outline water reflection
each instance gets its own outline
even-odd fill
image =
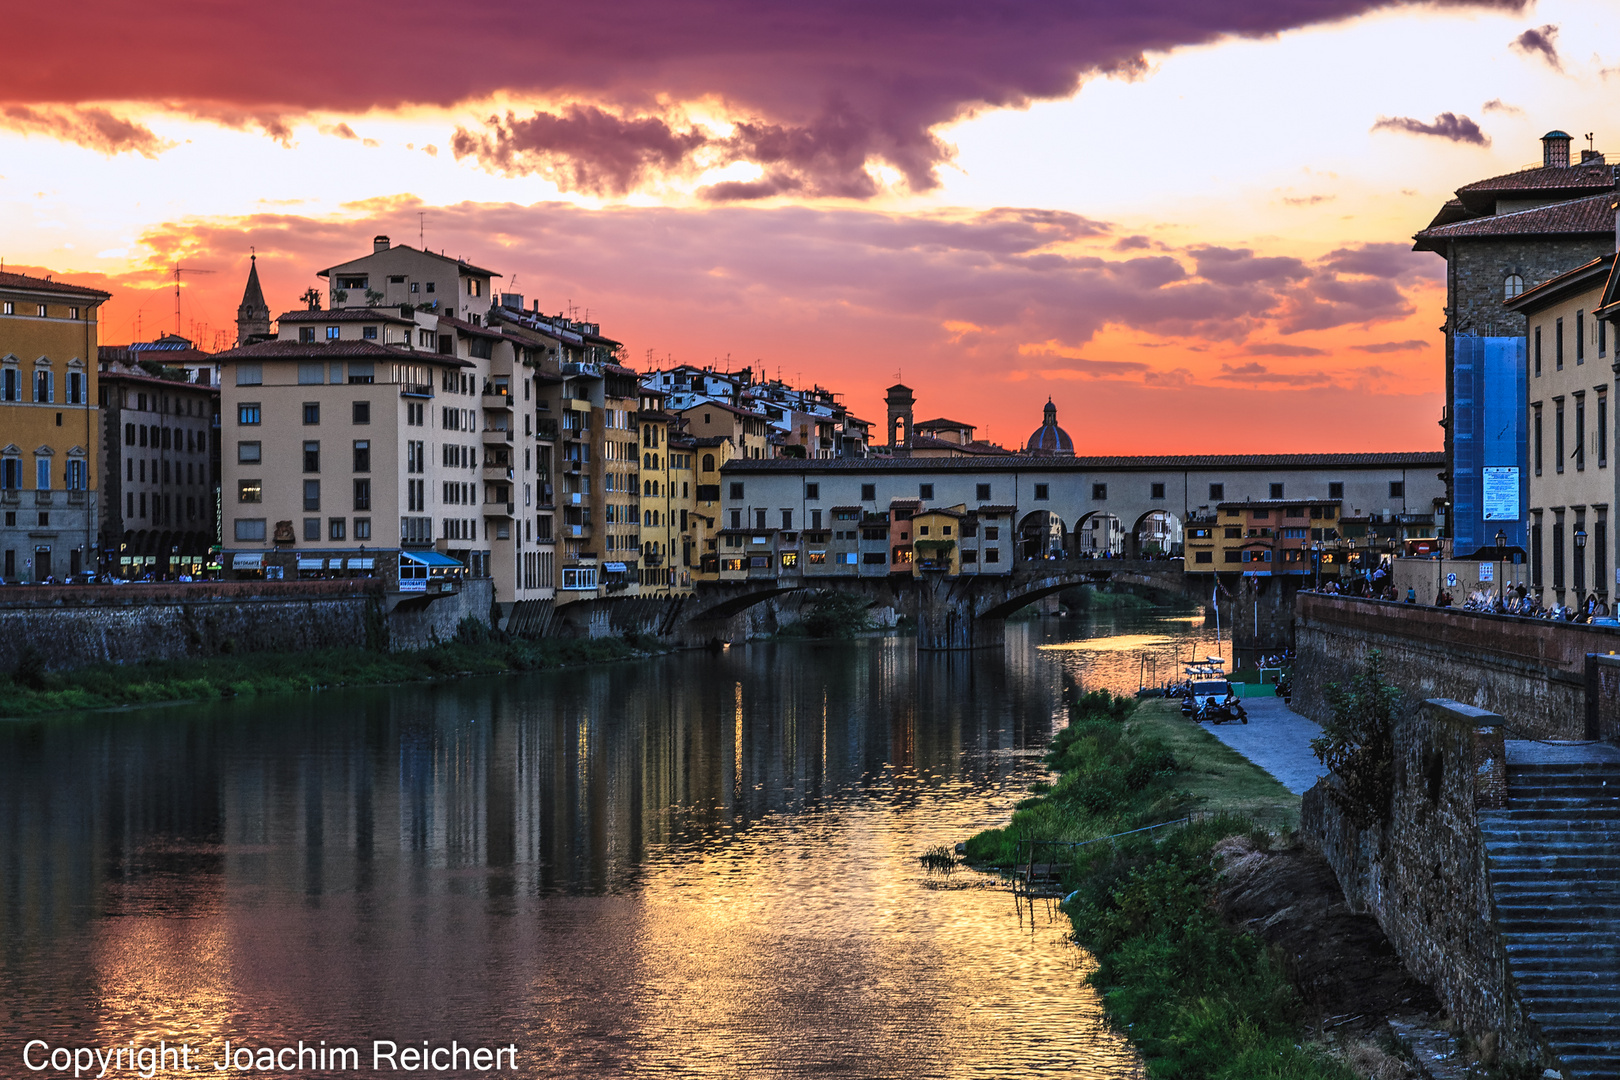
[[[1124,652],[1045,652],[1033,646],[1121,628],[1050,620],[1013,627],[1004,656],[916,656],[911,641],[766,645],[541,677],[323,694],[301,699],[102,714],[0,725],[0,979],[8,1008],[0,1022],[8,1055],[28,1037],[75,1045],[161,1038],[216,1050],[225,1038],[259,1044],[435,1040],[518,1045],[531,1075],[805,1075],[838,1070],[859,1076],[1134,1075],[1129,1049],[1104,1026],[1060,921],[1021,925],[1008,895],[972,873],[929,878],[915,856],[1004,820],[1033,777],[1068,693],[1102,684],[1135,688]]]

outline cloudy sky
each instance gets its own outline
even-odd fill
[[[1415,4],[1366,0],[1070,0],[1042,3],[703,0],[582,4],[287,3],[270,10],[203,0],[145,5],[86,0],[65,24],[59,10],[34,4],[8,14],[8,76],[0,88],[0,252],[8,269],[52,273],[112,290],[101,339],[116,344],[174,329],[173,264],[211,271],[183,277],[180,330],[210,348],[233,327],[251,249],[274,312],[293,308],[319,268],[365,253],[376,232],[501,270],[506,289],[600,322],[633,362],[747,364],[840,391],[858,415],[882,420],[882,389],[899,375],[918,392],[920,414],[977,422],[994,441],[1021,442],[1051,395],[1082,452],[1416,449],[1440,446],[1442,261],[1409,245],[1455,186],[1539,161],[1539,135],[1556,126],[1620,154],[1620,133],[1603,127],[1620,96],[1620,44],[1605,0]]]

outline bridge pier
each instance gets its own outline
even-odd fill
[[[982,589],[980,579],[969,577],[952,579],[941,572],[925,571],[914,583],[917,627],[917,647],[919,651],[956,651],[1000,647],[1005,641],[1005,619],[1000,617],[980,617],[977,610]]]

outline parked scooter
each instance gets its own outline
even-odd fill
[[[1291,703],[1292,689],[1292,672],[1282,672],[1276,678],[1276,695],[1287,704]]]
[[[1223,700],[1207,699],[1198,712],[1196,720],[1216,724],[1235,721],[1245,724],[1249,723],[1246,711],[1237,697],[1233,696]]]

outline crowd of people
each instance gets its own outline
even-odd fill
[[[1558,604],[1543,606],[1524,584],[1519,584],[1504,591],[1476,589],[1460,601],[1444,585],[1437,589],[1431,607],[1582,623],[1607,620],[1611,614],[1608,604],[1597,594],[1578,597],[1573,605]],[[1352,577],[1323,583],[1314,590],[1327,595],[1343,595],[1389,602],[1421,603],[1416,588],[1409,585],[1403,597],[1394,585],[1389,560],[1385,559],[1370,572]]]

